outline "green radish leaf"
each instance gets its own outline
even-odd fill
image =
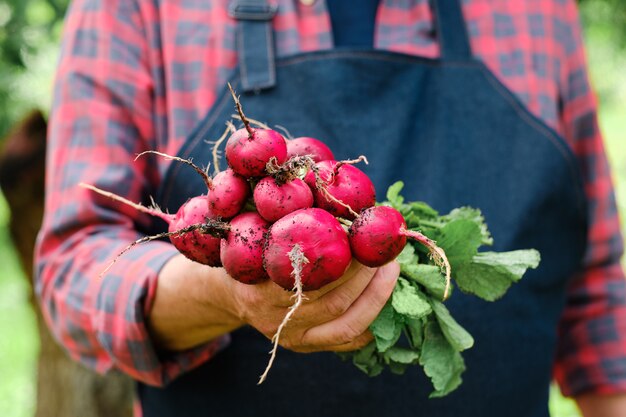
[[[454,221],[459,219],[470,220],[479,226],[482,238],[482,245],[493,245],[493,240],[481,211],[477,209],[469,207],[461,207],[452,210],[449,214],[441,217],[446,222]]]
[[[432,310],[427,298],[419,289],[404,278],[400,277],[396,285],[392,294],[391,303],[393,308],[398,314],[412,318],[419,318],[428,315]]]
[[[528,268],[536,268],[540,261],[540,255],[538,251],[531,249],[497,253],[493,252],[485,252],[475,255],[470,262],[459,267],[454,273],[455,280],[458,286],[462,291],[473,294],[487,301],[494,301],[503,296],[512,283],[519,281]]]
[[[392,347],[383,354],[383,359],[385,363],[389,368],[392,373],[400,375],[404,374],[408,365],[418,364],[419,354],[413,350],[400,347]]]
[[[409,211],[408,209],[404,210],[401,209],[400,212],[402,213],[407,224],[407,228],[410,229],[422,229],[420,228],[421,222],[421,218],[415,214]]]
[[[435,390],[430,394],[430,398],[439,397],[443,397],[458,387],[462,381],[461,375],[465,369],[465,364],[463,359],[459,352],[448,342],[441,330],[437,321],[432,320],[427,323],[419,362],[423,367],[426,374],[431,380]]]
[[[419,260],[418,256],[415,253],[415,249],[412,245],[406,244],[401,253],[395,258],[397,262],[402,265],[411,265],[416,264]]]
[[[402,321],[400,316],[398,318],[390,302],[388,302],[371,325],[369,328],[373,335],[374,335],[376,348],[380,352],[384,352],[396,343],[400,337],[402,332]]]
[[[442,227],[435,238],[437,245],[444,250],[449,261],[453,272],[461,265],[470,261],[477,252],[482,240],[482,236],[480,228],[474,221],[466,219],[458,219],[448,223]]]
[[[519,281],[528,268],[534,269],[537,268],[540,262],[540,255],[537,250],[532,249],[528,250],[520,250],[505,252],[486,252],[480,253],[473,258],[472,262],[491,266],[496,271],[505,271],[509,274],[511,279],[515,282]]]
[[[386,364],[389,368],[390,372],[396,375],[404,375],[408,366],[407,364],[404,364],[396,362],[388,362],[390,363]]]
[[[401,262],[401,274],[406,277],[422,285],[427,292],[438,299],[442,299],[445,291],[445,277],[443,276],[439,267],[432,265],[418,264],[414,262],[405,264]],[[411,245],[407,245],[408,248]]]
[[[419,354],[413,350],[401,347],[393,347],[386,351],[383,355],[384,360],[387,362],[394,362],[404,364],[412,364],[417,363],[419,358]]]
[[[423,202],[412,202],[405,205],[406,209],[413,214],[422,221],[431,221],[437,219],[439,213],[427,204]]]
[[[375,376],[381,373],[384,367],[379,361],[378,354],[376,348],[376,344],[373,342],[363,348],[357,351],[353,355],[353,364],[359,369],[371,377]]]
[[[471,348],[474,343],[473,337],[459,324],[454,319],[444,304],[435,300],[431,300],[431,305],[442,332],[450,344],[459,352]]]
[[[396,259],[401,267],[401,275],[388,302],[370,326],[375,341],[359,351],[341,354],[342,358],[351,358],[356,367],[371,376],[377,376],[387,367],[392,373],[403,374],[408,366],[419,364],[432,382],[434,390],[429,397],[442,397],[456,389],[462,382],[461,376],[465,369],[465,364],[460,352],[470,348],[474,343],[472,336],[456,321],[441,300],[445,289],[445,278],[439,266],[433,265],[423,245],[413,243],[407,244]],[[456,285],[463,291],[491,301],[501,297],[512,284],[520,279],[527,269],[538,267],[539,253],[534,250],[524,250],[502,253],[488,252],[478,253],[480,245],[491,245],[493,241],[480,210],[468,207],[460,207],[443,216],[424,202],[406,202],[401,193],[404,183],[398,182],[390,187],[387,193],[387,204],[401,211],[409,229],[419,231],[437,243],[446,253]],[[409,347],[399,346],[399,340],[404,331]]]
[[[418,352],[423,342],[424,328],[424,319],[415,319],[407,318],[405,321],[405,330],[410,344],[414,351]]]
[[[389,202],[391,206],[399,210],[402,205],[403,205],[404,201],[404,197],[401,196],[400,193],[404,186],[404,184],[402,181],[398,181],[389,187],[386,194],[387,201]]]

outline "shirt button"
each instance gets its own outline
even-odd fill
[[[309,6],[314,5],[312,4],[316,1],[314,0],[300,0],[300,3],[305,6]]]

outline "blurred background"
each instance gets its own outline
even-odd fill
[[[12,171],[3,175],[0,169],[0,183],[5,194],[0,193],[0,417],[62,416],[129,415],[128,381],[119,375],[104,379],[93,376],[65,360],[61,352],[52,348],[46,334],[38,330],[37,312],[33,309],[28,267],[30,260],[23,250],[30,245],[29,236],[34,232],[27,227],[19,230],[9,228],[10,217],[7,200],[16,201],[24,207],[32,207],[31,195],[24,195],[27,181],[32,190],[40,190],[41,184],[36,182],[32,170],[18,178]],[[34,109],[41,109],[45,118],[51,99],[51,88],[64,14],[70,0],[0,0],[0,145],[24,156],[24,160],[11,157],[11,162],[25,168],[40,161],[41,155],[36,152],[37,142],[30,143],[29,147],[20,148],[8,143],[7,136],[43,136],[46,123],[39,114],[29,113]],[[592,82],[600,100],[600,123],[603,131],[616,185],[618,202],[622,218],[626,217],[626,0],[581,0],[580,6]],[[553,387],[550,404],[552,417],[575,417],[579,415],[572,402],[561,397],[557,388]],[[69,390],[79,390],[86,394],[69,404],[57,396]],[[49,367],[37,368],[39,351],[52,358]],[[40,212],[20,211],[22,218],[36,223]],[[30,114],[28,125],[14,126]],[[11,238],[11,233],[19,238],[17,248]],[[42,389],[38,397],[37,391],[38,379]],[[90,396],[97,397],[94,403]]]

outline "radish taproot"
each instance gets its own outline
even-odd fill
[[[268,276],[263,266],[263,251],[266,240],[265,236],[268,230],[270,224],[257,213],[253,212],[246,212],[238,215],[230,221],[230,229],[226,237],[222,239],[220,251],[222,264],[227,273],[233,278],[238,281],[247,284],[254,284],[267,280]]]
[[[304,291],[316,290],[334,281],[343,275],[350,264],[351,256],[347,234],[337,219],[325,210],[317,208],[296,210],[272,224],[267,235],[266,247],[263,253],[264,265],[270,279],[282,287],[289,290],[293,289],[295,284],[293,273],[292,260],[287,256],[296,244],[300,246],[303,254],[309,261],[302,269],[301,273],[302,285]]]
[[[220,172],[213,177],[211,187],[207,197],[209,206],[213,213],[225,219],[231,218],[237,215],[244,207],[248,198],[251,194],[250,185],[247,180],[237,174],[230,168]]]
[[[255,187],[253,193],[253,197],[256,208],[259,214],[265,219],[271,222],[276,221],[288,214],[299,209],[308,208],[312,207],[314,202],[313,194],[310,188],[303,180],[296,178],[283,182],[275,178],[268,176],[260,180]]]
[[[249,184],[246,179],[238,175],[231,169],[217,173],[214,178],[210,177],[207,172],[195,164],[190,159],[186,159],[160,152],[150,150],[139,153],[135,159],[137,159],[147,154],[154,154],[173,161],[181,162],[193,168],[201,177],[207,187],[207,201],[214,218],[230,219],[240,212],[245,205],[251,193]]]
[[[327,160],[316,163],[314,169],[307,173],[304,180],[312,189],[315,201],[315,206],[323,209],[338,217],[349,219],[354,219],[362,209],[374,206],[376,199],[375,188],[370,178],[362,171],[351,164],[366,159],[362,157],[353,161],[341,161]]]
[[[267,177],[260,179],[253,192],[253,200],[259,214],[267,220],[273,222],[298,209],[309,208],[313,206],[314,200],[312,189],[301,178],[314,167],[315,163],[311,156],[293,156],[280,165],[274,157],[266,166]]]
[[[392,207],[386,206],[377,206],[364,209],[349,227],[348,235],[352,256],[361,263],[370,267],[379,267],[395,259],[405,247],[408,238],[412,238],[427,248],[433,261],[444,270],[446,277],[446,286],[444,292],[444,299],[448,297],[450,282],[450,266],[444,251],[436,245],[436,243],[421,233],[407,229],[406,221],[400,212]]]
[[[255,128],[251,127],[242,110],[241,105],[232,88],[229,83],[229,87],[236,105],[237,110],[245,127],[235,131],[229,138],[225,147],[225,154],[228,165],[238,174],[246,178],[264,177],[266,173],[265,168],[270,159],[275,158],[278,164],[282,164],[287,158],[287,146],[286,141],[282,135],[276,131],[271,129]]]
[[[288,311],[272,339],[274,343],[268,365],[259,380],[259,384],[264,382],[272,366],[277,350],[281,332],[303,301],[303,292],[316,290],[340,278],[347,271],[352,259],[347,234],[337,219],[325,210],[317,208],[308,208],[294,211],[272,224],[267,235],[266,245],[263,253],[264,267],[271,280],[283,288],[294,291],[295,301]]]
[[[183,255],[192,260],[206,265],[216,267],[221,266],[220,253],[220,241],[222,236],[227,232],[226,227],[218,233],[215,231],[213,235],[197,230],[193,230],[188,233],[178,233],[176,232],[197,224],[205,224],[208,219],[219,219],[208,206],[206,196],[199,196],[190,199],[179,209],[168,227],[168,232],[171,233],[170,239],[172,243]]]
[[[287,159],[296,156],[310,156],[316,163],[324,160],[334,160],[335,158],[333,153],[328,146],[319,140],[311,137],[298,137],[298,138],[287,140]]]
[[[139,211],[163,219],[168,225],[168,232],[142,238],[135,241],[125,248],[102,273],[106,272],[120,256],[138,244],[157,239],[168,237],[177,250],[189,259],[202,264],[215,267],[221,265],[220,254],[220,241],[226,234],[230,227],[227,223],[222,222],[210,211],[205,194],[190,199],[180,207],[175,215],[166,213],[157,208],[148,207],[133,202],[115,194],[81,182],[80,186],[133,208]]]

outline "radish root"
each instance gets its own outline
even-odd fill
[[[260,121],[253,119],[250,118],[246,116],[246,120],[252,125],[254,125],[260,128],[270,130],[271,128],[266,124]],[[232,114],[231,117],[237,120],[242,120],[240,115],[234,114]]]
[[[212,154],[213,158],[214,170],[216,176],[220,172],[219,163],[219,148],[224,141],[227,137],[232,131],[231,127],[234,128],[231,122],[227,122],[225,130],[221,136],[213,145]]]
[[[271,176],[280,184],[288,182],[296,178],[302,178],[310,170],[315,172],[315,161],[310,156],[307,155],[303,156],[294,156],[290,158],[282,164],[278,164],[276,158],[272,157],[266,165],[266,172]]]
[[[166,232],[155,235],[143,237],[131,243],[122,250],[107,266],[99,275],[99,279],[106,274],[117,261],[120,257],[137,245],[151,241],[167,237],[178,237],[190,232],[197,231],[217,237],[225,237],[225,232],[229,230],[230,226],[224,222],[207,219],[205,223],[197,223],[172,232]]]
[[[212,181],[210,177],[207,172],[208,168],[205,170],[194,164],[191,160],[182,158],[175,156],[170,155],[157,151],[149,150],[140,153],[136,156],[135,161],[146,154],[154,154],[163,157],[168,160],[172,160],[184,163],[192,167],[197,173],[201,175],[209,191],[213,189]]]
[[[336,198],[329,193],[327,189],[327,186],[334,181],[335,173],[332,173],[331,176],[330,181],[326,181],[322,179],[316,166],[312,166],[312,170],[315,176],[315,186],[318,191],[325,197],[327,201],[333,202],[347,209],[352,216],[358,217],[358,213],[353,210],[351,206]]]
[[[350,214],[354,217],[358,217],[358,213],[353,210],[352,207],[340,200],[331,195],[327,190],[326,187],[333,182],[335,177],[338,173],[339,168],[343,165],[353,165],[362,162],[369,163],[367,159],[364,155],[360,155],[357,159],[349,160],[338,161],[335,165],[333,172],[331,174],[329,181],[322,180],[317,169],[314,168],[312,169],[315,175],[316,181],[316,187],[328,201],[333,202],[340,205],[348,210]]]
[[[283,132],[287,139],[291,140],[295,139],[294,138],[288,130],[288,129],[283,126],[279,125],[275,125],[276,128]]]
[[[316,184],[317,189],[322,193],[327,200],[338,204],[347,209],[352,216],[354,217],[358,217],[358,213],[357,213],[347,204],[331,195],[327,190],[326,187],[327,183],[323,182],[321,186]]]
[[[295,300],[294,304],[289,308],[287,313],[278,328],[275,334],[272,338],[273,346],[271,353],[270,359],[266,368],[259,380],[258,385],[262,384],[266,379],[275,359],[278,348],[280,336],[282,331],[296,311],[301,305],[305,297],[303,293],[302,274],[303,265],[310,261],[305,256],[299,244],[295,244],[291,251],[288,254],[293,269],[292,274],[294,278],[294,289],[295,293],[293,296]]]
[[[250,128],[250,123],[249,121],[245,116],[243,112],[241,104],[239,99],[236,95],[230,83],[228,83],[228,87],[235,103],[236,109],[239,115],[240,120],[243,122],[246,129],[249,135],[249,138],[252,139],[253,137],[253,131],[251,127]]]
[[[364,155],[362,155],[357,158],[352,160],[346,160],[338,161],[335,167],[334,173],[336,174],[339,168],[343,165],[354,165],[363,161],[367,166],[369,163],[367,159]]]
[[[446,283],[443,298],[444,302],[448,298],[450,289],[451,277],[451,270],[450,265],[444,250],[437,246],[435,242],[418,231],[402,230],[401,233],[406,236],[414,239],[428,248],[429,252],[431,258],[437,266],[444,270],[446,278]]]
[[[139,244],[167,237],[178,237],[187,233],[197,231],[203,234],[207,234],[219,238],[224,238],[230,227],[228,223],[216,220],[205,218],[205,222],[191,225],[175,231],[161,233],[156,235],[143,237],[131,243],[120,252],[107,266],[99,275],[101,278],[114,265],[121,256]],[[85,188],[116,201],[129,206],[143,213],[149,214],[160,218],[170,224],[174,220],[176,216],[171,214],[165,213],[156,206],[153,199],[151,199],[154,207],[150,208],[134,202],[111,192],[106,191],[92,185],[80,182],[79,186]]]
[[[101,189],[92,185],[82,182],[78,185],[83,188],[88,189],[99,194],[112,199],[113,200],[127,205],[139,211],[162,219],[168,223],[174,219],[174,215],[169,214],[165,213],[158,208],[154,204],[154,200],[152,200],[154,207],[146,207],[141,204],[133,202],[125,198],[118,195]]]

